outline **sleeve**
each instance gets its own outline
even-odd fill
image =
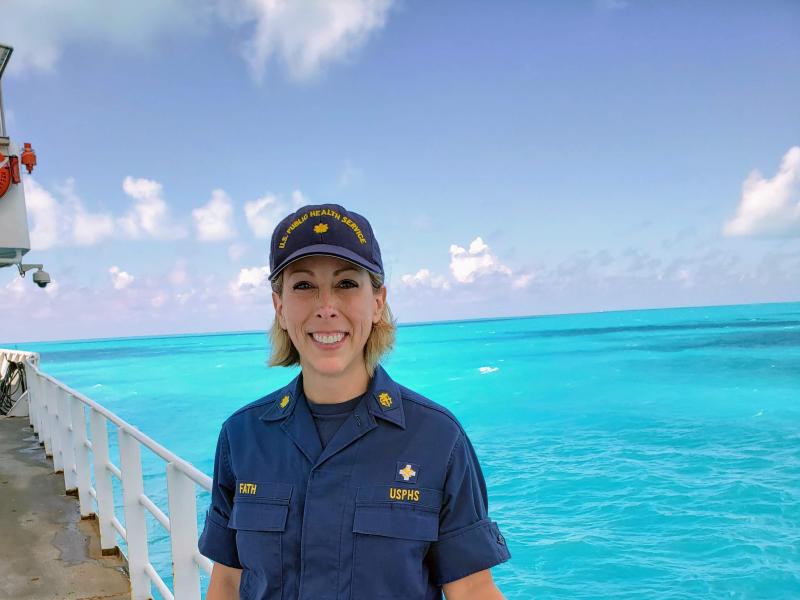
[[[216,449],[211,497],[211,504],[207,513],[204,529],[198,541],[199,552],[212,560],[230,567],[241,569],[236,545],[235,530],[228,528],[228,521],[230,517],[235,489],[235,478],[230,467],[229,452],[229,446],[225,426],[223,426]]]
[[[442,585],[495,566],[511,558],[510,553],[496,523],[489,519],[487,508],[488,503],[486,486],[477,457],[469,440],[462,431],[451,453],[445,481],[439,523],[439,539],[432,543],[426,558],[433,582]]]

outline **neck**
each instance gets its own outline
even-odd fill
[[[303,390],[306,398],[318,404],[332,404],[344,402],[359,396],[366,392],[369,384],[369,377],[365,365],[362,363],[355,368],[343,373],[332,375],[325,374],[306,368],[302,368],[303,378]]]

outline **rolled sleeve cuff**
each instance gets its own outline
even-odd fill
[[[431,575],[434,582],[439,586],[495,566],[510,559],[510,553],[496,523],[487,519],[441,536],[438,541],[432,544],[429,552]]]
[[[201,554],[213,561],[233,568],[242,569],[236,547],[236,532],[228,527],[218,516],[214,515],[212,511],[208,511],[204,529],[198,541],[198,548]]]

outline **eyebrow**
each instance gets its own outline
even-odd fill
[[[342,273],[348,271],[359,272],[355,267],[346,267],[341,269],[334,271],[333,275],[337,276]],[[294,274],[303,273],[314,276],[313,272],[307,269],[302,269],[298,269],[292,270],[289,274],[290,276]]]

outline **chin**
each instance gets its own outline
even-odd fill
[[[348,369],[349,363],[344,360],[331,357],[324,359],[306,361],[303,367],[308,368],[317,372],[322,375],[331,376],[336,376],[344,374]]]

